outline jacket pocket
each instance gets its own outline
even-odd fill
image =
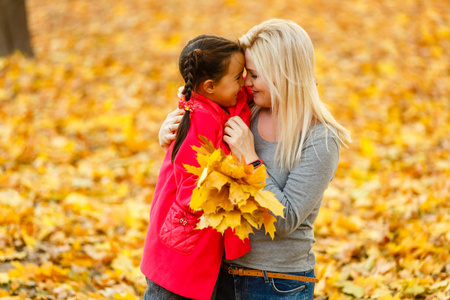
[[[195,229],[198,219],[201,214],[196,215],[186,211],[175,202],[171,207],[160,231],[160,239],[163,244],[174,250],[183,254],[190,254],[194,249],[200,237],[202,230]]]

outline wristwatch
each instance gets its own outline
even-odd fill
[[[254,168],[256,168],[262,165],[263,163],[264,162],[260,159],[258,159],[248,164],[251,165],[249,164],[253,165]]]

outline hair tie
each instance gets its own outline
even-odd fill
[[[194,50],[195,54],[196,52],[197,57],[201,57],[202,55],[202,50],[197,48],[197,49]]]
[[[179,103],[178,108],[180,109],[184,109],[185,111],[194,112],[194,105],[193,101],[185,101],[185,99],[184,95],[179,99]]]

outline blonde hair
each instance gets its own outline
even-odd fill
[[[277,117],[278,143],[275,159],[275,163],[282,168],[289,170],[300,163],[301,153],[307,135],[315,119],[325,125],[328,130],[334,133],[343,144],[351,142],[350,133],[336,121],[327,107],[320,99],[316,84],[314,65],[314,49],[311,41],[306,31],[292,21],[277,19],[272,19],[255,26],[239,39],[240,45],[251,53],[257,73],[269,88],[272,106],[272,113]],[[252,117],[256,115],[261,108],[256,106],[252,110]],[[301,135],[297,134],[301,131]]]

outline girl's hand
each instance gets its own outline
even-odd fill
[[[255,152],[254,139],[253,135],[249,128],[245,123],[239,116],[231,117],[225,124],[224,129],[224,134],[223,138],[224,142],[228,144],[233,154],[240,160],[242,156],[245,158],[246,163],[251,163],[259,158]]]
[[[177,109],[170,113],[169,113],[167,117],[161,126],[159,133],[159,141],[160,145],[166,152],[173,140],[175,140],[176,136],[176,132],[178,128],[182,118],[184,114],[184,109]]]

